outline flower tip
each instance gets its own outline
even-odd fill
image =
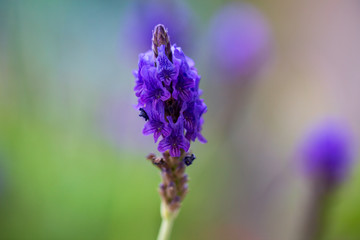
[[[153,31],[152,46],[155,58],[159,57],[158,56],[158,48],[163,45],[165,46],[165,53],[169,60],[172,61],[172,54],[171,49],[170,38],[167,30],[163,24],[160,24],[156,25]]]

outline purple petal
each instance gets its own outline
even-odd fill
[[[198,140],[202,143],[207,143],[207,139],[205,139],[199,132],[197,136],[198,138]]]
[[[162,97],[160,98],[163,102],[164,101],[168,100],[171,96],[170,92],[168,91],[164,88],[164,91]]]
[[[191,101],[192,97],[192,92],[189,90],[184,90],[180,92],[179,91],[180,98],[184,101],[189,102],[187,101]]]
[[[162,135],[163,133],[164,137],[166,137],[170,135],[172,130],[169,126],[165,125],[167,126],[164,126],[162,130]]]
[[[144,124],[143,133],[144,135],[148,135],[154,132],[155,130],[155,129],[150,123],[150,121],[146,122],[145,126]]]
[[[169,149],[170,149],[171,145],[169,142],[168,140],[167,142],[167,138],[162,139],[159,143],[158,147],[158,151],[163,152],[164,152]]]
[[[154,133],[154,141],[155,143],[159,140],[158,139],[161,135],[161,131],[159,131],[155,130]]]
[[[171,146],[170,153],[171,156],[174,157],[180,157],[181,153],[179,146]]]
[[[188,151],[190,147],[190,143],[187,139],[183,137],[182,143],[181,141],[178,145],[178,147],[182,148],[186,153]]]
[[[178,96],[179,94],[177,90],[175,88],[172,94],[172,97],[177,100],[178,100]]]

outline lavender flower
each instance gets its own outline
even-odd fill
[[[138,70],[134,72],[136,83],[134,90],[139,102],[138,106],[142,116],[147,116],[149,120],[145,125],[143,132],[146,135],[153,133],[155,143],[161,135],[162,139],[159,144],[158,151],[163,152],[169,150],[172,157],[179,157],[182,151],[188,152],[190,145],[189,141],[194,141],[198,138],[202,143],[207,141],[201,134],[203,121],[202,116],[207,110],[205,103],[200,98],[201,92],[198,87],[200,78],[194,65],[194,61],[187,57],[180,48],[175,45],[171,46],[168,34],[163,25],[159,25],[154,29],[153,46],[153,52],[149,51],[139,56]]]
[[[326,122],[313,130],[306,138],[301,149],[303,165],[306,173],[311,177],[315,179],[323,179],[330,185],[339,183],[347,176],[351,166],[352,160],[352,152],[351,143],[348,130],[344,126],[331,122]]]
[[[209,35],[212,56],[211,59],[213,68],[222,76],[221,80],[236,81],[248,78],[257,73],[269,55],[270,39],[270,32],[268,24],[261,12],[252,5],[245,3],[233,3],[227,5],[216,14],[212,21],[210,28],[210,37]]]
[[[189,167],[196,157],[187,153],[190,147],[190,141],[194,141],[198,139],[203,143],[207,141],[201,134],[202,126],[204,121],[202,116],[207,110],[205,103],[200,98],[201,92],[199,88],[200,77],[194,65],[194,61],[187,57],[179,47],[170,44],[170,39],[167,31],[163,25],[159,24],[154,28],[152,41],[153,43],[152,50],[140,55],[139,58],[138,70],[134,72],[136,82],[134,90],[138,100],[139,116],[145,119],[145,125],[143,131],[144,135],[153,134],[155,143],[161,137],[161,139],[158,145],[158,150],[163,153],[161,157],[157,157],[153,154],[149,154],[148,158],[156,166],[160,169],[163,181],[160,186],[159,192],[162,200],[161,213],[163,221],[159,233],[158,240],[168,239],[173,222],[177,215],[181,202],[184,198],[187,192],[187,185],[188,179],[185,173],[185,165]]]

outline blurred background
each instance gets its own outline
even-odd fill
[[[0,239],[155,239],[160,223],[158,187],[160,181],[159,172],[144,158],[149,152],[157,152],[151,136],[142,136],[143,121],[135,110],[136,100],[133,90],[135,84],[132,71],[137,68],[138,54],[151,48],[151,31],[156,24],[163,23],[168,27],[171,41],[182,47],[185,53],[193,59],[202,78],[200,86],[204,91],[203,96],[208,107],[203,132],[208,144],[193,143],[191,148],[198,158],[187,170],[190,178],[189,191],[173,230],[172,239],[198,239],[295,240],[301,235],[311,195],[313,181],[299,167],[299,150],[309,130],[327,119],[334,119],[347,127],[352,137],[353,161],[346,177],[334,195],[326,214],[326,228],[325,239],[342,240],[360,240],[360,169],[357,163],[360,131],[360,44],[360,3],[355,0],[300,1],[258,0],[244,2],[214,0],[184,1],[97,1],[39,1],[1,0],[0,5]]]

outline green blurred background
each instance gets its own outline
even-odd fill
[[[147,154],[157,149],[151,137],[141,135],[143,123],[134,107],[136,100],[133,91],[134,81],[132,70],[136,68],[138,54],[148,49],[132,46],[128,33],[132,17],[138,17],[132,1],[77,1],[55,0],[9,1],[0,0],[0,239],[155,239],[160,223],[158,187],[160,181],[159,172],[144,159]],[[299,234],[309,192],[308,183],[294,165],[296,148],[305,130],[319,120],[331,115],[349,122],[356,139],[360,132],[360,80],[360,4],[356,1],[310,1],[258,0],[249,2],[263,14],[271,30],[271,53],[264,68],[253,83],[236,87],[237,92],[232,92],[233,86],[214,73],[208,62],[210,45],[209,30],[214,13],[230,2],[217,0],[183,1],[192,15],[189,47],[184,47],[185,52],[193,58],[202,77],[203,96],[208,106],[203,133],[208,140],[208,144],[193,143],[192,148],[198,159],[187,170],[190,177],[189,191],[173,230],[173,239],[237,239],[296,240]],[[329,213],[327,239],[360,240],[360,168],[355,164],[352,173],[337,194]],[[224,127],[224,119],[232,124]]]

